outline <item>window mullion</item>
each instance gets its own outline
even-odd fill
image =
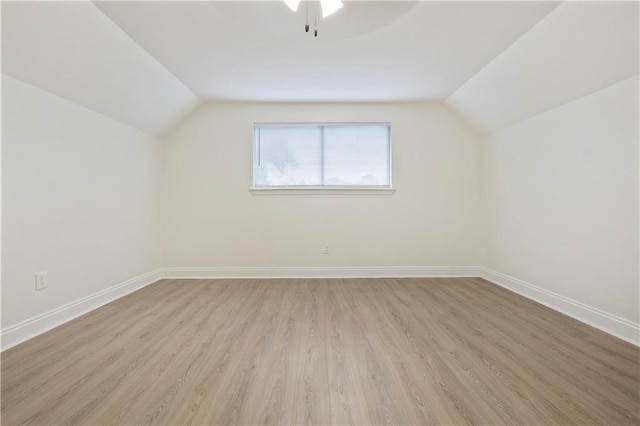
[[[321,139],[321,143],[320,147],[321,151],[321,185],[325,186],[325,143],[324,138],[325,134],[324,130],[324,126],[320,126]]]

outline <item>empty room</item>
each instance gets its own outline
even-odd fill
[[[480,1],[236,0],[232,1],[1,1],[1,421],[3,425],[383,425],[640,425],[640,222],[639,1]]]

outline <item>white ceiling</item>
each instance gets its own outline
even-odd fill
[[[187,87],[94,6],[88,2],[10,2],[2,1],[2,72],[6,74],[154,135],[161,135],[199,104],[199,100]]]
[[[282,2],[102,2],[95,4],[130,36],[204,100],[265,101],[392,101],[444,99],[555,7],[555,3],[520,2],[347,2],[342,9],[319,23],[319,38],[303,32],[307,3],[312,21],[319,4],[303,2],[296,15]]]
[[[639,70],[639,2],[568,2],[562,4],[509,48],[468,81],[448,100],[449,104],[485,131],[494,131],[605,87],[638,74]]]
[[[19,2],[2,1],[2,72],[154,135],[163,135],[202,101],[373,101],[444,100],[484,130],[495,130],[638,73],[638,3],[590,2],[565,3],[524,1],[470,2],[349,1],[335,14],[319,22],[319,38],[304,32],[305,2],[296,15],[280,0],[255,2],[231,1]],[[318,3],[309,3],[311,21]]]

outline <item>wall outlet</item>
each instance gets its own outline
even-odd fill
[[[47,271],[44,271],[36,273],[36,279],[35,286],[37,291],[42,290],[46,288],[48,284]]]
[[[323,253],[326,255],[330,254],[330,247],[329,243],[326,243],[324,244]]]

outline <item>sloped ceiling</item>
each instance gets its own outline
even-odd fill
[[[303,3],[296,15],[281,1],[267,2],[101,2],[96,4],[108,16],[204,100],[263,101],[372,101],[439,100],[448,96],[555,7],[554,3],[518,2],[385,2],[375,1],[347,3],[338,13],[318,22],[319,34],[317,38],[304,32],[305,15],[308,7],[312,27],[318,3]]]
[[[559,6],[511,46],[458,89],[448,100],[448,104],[485,131],[495,131],[547,110],[638,74],[639,70],[639,2],[568,2]]]
[[[490,132],[638,73],[638,2],[580,2],[560,3],[552,2],[464,2],[350,1],[336,14],[318,22],[320,37],[304,33],[306,2],[295,15],[279,0],[267,2],[221,1],[208,2],[162,1],[94,2],[2,2],[2,72],[155,135],[163,135],[202,101],[444,101],[479,127]],[[312,27],[317,3],[308,3]]]
[[[101,113],[153,135],[162,135],[186,114],[199,104],[199,99],[179,80],[146,51],[136,43],[90,2],[6,2],[2,1],[2,72],[8,75]]]

